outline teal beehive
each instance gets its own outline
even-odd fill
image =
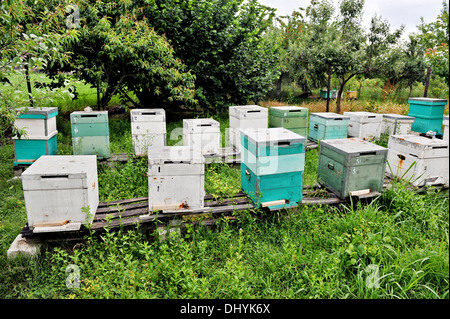
[[[14,125],[18,130],[22,130],[24,134],[20,136],[13,136],[13,140],[15,156],[14,159],[14,166],[21,165],[29,165],[33,163],[43,155],[55,155],[57,150],[57,136],[56,117],[58,113],[58,109],[55,107],[50,107],[30,108],[25,107],[16,109],[19,114],[15,120]]]
[[[306,138],[284,128],[262,128],[260,129],[248,129],[241,132],[241,188],[249,197],[256,207],[268,207],[272,209],[297,206],[302,201],[302,186],[305,158],[305,152]]]
[[[313,141],[317,142],[321,140],[347,138],[350,117],[341,115],[336,113],[328,112],[320,112],[318,113],[311,113],[310,118],[309,134],[308,138]]]
[[[110,157],[110,145],[109,130],[108,111],[79,111],[71,113],[70,117],[71,119],[71,126],[73,150],[73,155],[96,155],[101,159]]]
[[[416,132],[423,133],[427,133],[428,131],[432,131],[438,134],[442,133],[441,132],[445,107],[447,104],[447,100],[443,99],[425,98],[411,98],[408,100],[409,104],[409,111],[408,116],[415,117],[415,121],[412,125],[411,130]]]

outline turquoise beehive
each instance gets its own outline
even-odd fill
[[[248,195],[255,207],[268,207],[272,209],[297,206],[302,201],[302,183],[304,170],[306,138],[284,128],[262,128],[258,129],[248,129],[241,132],[241,188]]]
[[[17,129],[24,131],[25,134],[21,136],[13,136],[12,138],[14,146],[14,166],[23,165],[30,165],[32,164],[43,155],[55,155],[57,151],[57,136],[56,117],[58,113],[58,109],[55,107],[43,107],[29,108],[24,107],[15,110],[20,113],[15,120],[14,125]]]
[[[110,157],[110,143],[109,130],[108,111],[78,111],[70,113],[73,151],[73,155],[97,155],[99,159]]]
[[[328,112],[319,112],[317,113],[311,113],[310,117],[309,134],[308,138],[313,141],[317,142],[321,140],[334,139],[347,138],[350,118],[349,116],[344,116],[336,113]]]
[[[448,101],[444,99],[426,98],[411,98],[408,100],[409,104],[409,111],[408,116],[415,117],[415,121],[412,125],[411,130],[416,132],[423,133],[427,133],[428,131],[432,131],[438,134],[442,133],[441,132],[445,107]]]

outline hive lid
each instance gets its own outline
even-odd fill
[[[151,147],[148,152],[148,159],[149,165],[176,164],[204,164],[205,162],[204,157],[200,151],[192,149],[188,146],[166,146],[162,147]]]
[[[89,112],[81,111],[75,111],[70,114],[71,123],[108,123],[108,111],[93,111]]]
[[[93,187],[97,187],[95,180],[97,176],[97,161],[95,155],[50,155],[52,156],[43,155],[22,173],[23,191],[37,190],[38,191],[47,189],[52,190],[73,189]],[[91,184],[93,177],[95,181]]]
[[[414,101],[428,103],[439,103],[439,104],[443,103],[447,104],[447,100],[445,99],[430,98],[420,97],[416,97],[414,98],[409,98],[408,101]]]
[[[409,120],[414,121],[415,119],[415,117],[407,116],[405,115],[395,114],[389,113],[391,114],[383,114],[383,118],[393,119],[400,120]]]
[[[256,147],[267,145],[276,145],[284,142],[288,142],[291,144],[297,144],[299,143],[306,144],[306,138],[287,129],[280,127],[276,128],[254,128],[242,129],[240,130],[243,135],[248,138],[249,141],[256,145]]]
[[[351,118],[349,116],[345,116],[337,113],[329,112],[318,112],[314,113],[311,113],[311,116],[317,116],[322,118],[331,119],[340,119],[344,120],[349,119]]]
[[[375,113],[362,111],[358,111],[360,112],[344,112],[343,115],[345,116],[349,116],[351,121],[360,122],[378,122],[382,120],[382,114]]]
[[[269,111],[271,115],[273,115],[281,117],[292,117],[307,116],[308,112],[308,108],[296,106],[278,106],[276,107],[271,107]]]
[[[347,155],[350,157],[354,156],[358,156],[370,154],[375,155],[383,154],[387,154],[388,149],[367,141],[357,138],[348,138],[344,139],[337,139],[321,140],[321,147],[326,147],[331,149],[338,153]]]
[[[165,110],[161,108],[153,108],[151,109],[136,109],[130,110],[131,122],[146,121],[146,122],[157,121],[164,121],[165,119]]]
[[[390,135],[389,147],[390,149],[397,148],[398,145],[402,145],[407,146],[409,152],[414,154],[421,158],[432,157],[440,157],[443,155],[448,157],[449,143],[448,141],[443,140],[435,138],[430,138],[422,136],[412,135]],[[426,151],[431,151],[433,152],[425,152]]]
[[[22,108],[17,108],[16,111],[21,113],[23,113],[18,116],[18,118],[23,119],[29,118],[40,119],[47,119],[56,116],[58,113],[58,108],[56,107],[38,107],[34,108],[28,107],[20,107]]]
[[[229,109],[229,115],[233,117],[240,118],[262,118],[267,117],[268,112],[267,108],[256,105],[241,105],[239,106],[230,106]]]

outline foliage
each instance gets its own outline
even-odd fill
[[[94,3],[89,1],[79,1],[78,5],[81,15],[78,41],[66,46],[66,50],[72,51],[73,55],[69,65],[62,65],[56,62],[52,64],[48,72],[55,74],[58,70],[75,71],[75,75],[97,89],[98,103],[99,108],[105,108],[115,94],[119,94],[126,103],[130,102],[135,106],[154,107],[163,103],[172,107],[195,107],[194,90],[195,76],[190,73],[179,59],[175,57],[172,47],[163,36],[156,34],[146,17],[142,15],[142,2],[119,1],[114,3],[107,1],[98,1]]]
[[[450,85],[449,78],[449,34],[450,36],[449,27],[449,7],[447,1],[442,1],[443,8],[442,9],[436,20],[427,24],[426,24],[421,17],[421,23],[418,27],[421,33],[417,34],[421,43],[426,47],[426,51],[425,55],[431,66],[434,73],[444,78],[447,84]]]
[[[276,48],[272,42],[266,40],[263,35],[270,25],[274,14],[272,9],[261,5],[255,0],[246,1],[242,0],[233,0],[229,1],[215,0],[204,1],[198,0],[153,0],[144,8],[144,13],[148,20],[159,34],[165,34],[173,47],[176,54],[196,76],[196,95],[202,107],[206,107],[213,111],[221,111],[217,109],[231,103],[240,104],[245,103],[250,100],[259,101],[266,93],[269,86],[279,75],[276,67],[278,58]]]
[[[47,65],[49,59],[59,60],[62,64],[69,58],[70,53],[63,50],[62,45],[73,42],[77,36],[76,30],[66,29],[62,22],[65,17],[67,1],[35,1],[22,0],[18,1],[1,1],[0,6],[0,53],[0,83],[2,87],[0,91],[0,113],[2,117],[0,124],[1,137],[12,125],[17,115],[14,109],[18,107],[33,107],[42,106],[50,96],[55,96],[55,90],[42,88],[38,90],[39,98],[35,100],[31,89],[30,74],[34,69],[38,69]],[[20,73],[28,85],[27,90],[18,90],[18,84],[10,81],[11,77]],[[12,134],[25,134],[23,130],[19,131],[13,127]],[[65,89],[61,94],[68,93]]]

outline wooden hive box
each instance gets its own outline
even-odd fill
[[[388,149],[389,147],[388,160],[386,167],[386,174],[390,176],[401,178],[408,181],[414,186],[433,185],[448,184],[449,178],[449,142],[435,138],[433,139],[421,136],[411,135],[393,135],[389,137]]]
[[[130,110],[132,141],[135,155],[140,156],[146,156],[149,149],[149,147],[159,147],[166,146],[166,122],[165,109],[138,109]]]
[[[194,150],[187,146],[165,146],[167,147],[154,148],[148,153],[149,169],[148,173],[149,195],[149,211],[163,210],[198,209],[203,207],[205,194],[204,185],[205,159],[199,150]]]
[[[348,133],[348,137],[354,137],[366,140],[371,140],[375,138],[379,138],[381,133],[382,114],[373,113],[369,112],[344,112],[343,115],[350,118]]]
[[[203,154],[218,154],[221,146],[221,140],[220,123],[213,119],[207,118],[200,119],[183,119],[183,146],[189,146],[191,149],[200,151]]]
[[[22,181],[28,221],[28,226],[36,232],[75,230],[85,223],[91,223],[95,215],[99,201],[97,169],[96,157],[92,155],[73,156],[69,155],[56,155],[52,156],[41,156],[38,160],[22,173]],[[67,228],[68,224],[75,227]]]
[[[309,130],[309,134],[308,138],[313,141],[317,142],[324,139],[332,139],[347,138],[349,125],[349,117],[341,115],[336,113],[328,112],[321,112],[317,113],[311,113],[310,118]]]
[[[383,118],[381,128],[381,133],[389,135],[401,135],[410,134],[412,125],[416,119],[414,117],[396,114],[383,114]]]
[[[99,159],[110,157],[110,141],[109,130],[108,111],[92,111],[90,112],[80,111],[70,113],[73,150],[73,155],[97,155]]]
[[[229,107],[229,138],[230,146],[240,152],[241,148],[240,137],[240,130],[252,129],[257,128],[268,128],[268,109],[257,105],[242,105],[240,106],[233,106]]]
[[[408,116],[415,117],[415,121],[412,126],[412,131],[422,133],[427,133],[428,131],[432,131],[439,134],[441,133],[442,126],[445,107],[447,104],[447,100],[443,99],[425,98],[409,98],[409,111]]]
[[[14,123],[14,126],[19,129],[24,129],[26,132],[26,137],[36,139],[41,139],[45,137],[53,136],[57,130],[56,117],[58,114],[58,107],[38,107],[34,108],[23,107],[15,109],[19,114]]]
[[[264,129],[248,129],[241,134],[241,188],[249,197],[256,207],[268,207],[272,209],[297,206],[302,201],[302,190],[306,143],[306,138],[284,128],[268,128]]]
[[[449,141],[449,116],[447,115],[448,116],[444,116],[443,121],[444,131],[443,136],[443,140]]]
[[[381,192],[383,188],[387,155],[388,149],[358,138],[348,138],[344,139],[322,140],[320,144],[319,155],[318,178],[318,182],[341,198],[345,198],[349,197],[351,192],[366,190]]]
[[[280,107],[271,107],[269,110],[269,127],[273,128],[276,127],[283,127],[306,138],[308,135],[308,108],[296,106],[282,106]]]
[[[37,137],[21,137],[20,139],[16,136],[13,137],[14,149],[14,166],[21,165],[27,165],[32,164],[42,156],[45,155],[55,155],[57,152],[57,135],[58,131],[54,131],[53,133],[47,136]]]

